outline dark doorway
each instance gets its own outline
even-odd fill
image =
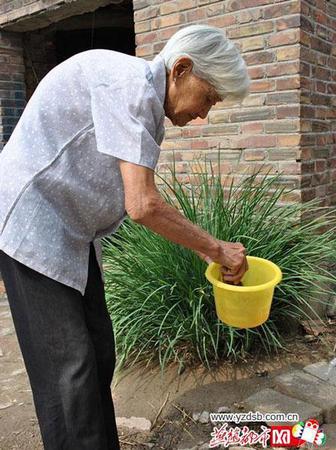
[[[91,49],[109,49],[132,55],[135,55],[135,37],[133,17],[133,3],[129,0],[125,0],[121,2],[112,4],[105,7],[99,8],[91,13],[87,13],[67,19],[57,23],[55,27],[55,46],[57,63],[61,62],[77,53]]]
[[[77,53],[90,49],[108,49],[132,55],[135,55],[135,39],[134,30],[118,27],[114,27],[108,28],[104,27],[95,29],[93,34],[91,29],[87,29],[63,31],[57,31],[55,36],[56,46],[56,51],[57,63],[61,62]]]

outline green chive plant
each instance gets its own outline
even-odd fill
[[[182,369],[185,365],[201,363],[209,369],[225,358],[237,360],[256,350],[270,353],[286,346],[286,324],[297,322],[314,314],[313,302],[321,302],[321,291],[328,291],[328,286],[336,281],[329,267],[335,263],[336,221],[332,213],[320,208],[315,201],[303,204],[283,204],[281,200],[288,190],[282,186],[280,176],[262,175],[258,172],[244,178],[237,184],[231,183],[228,188],[219,170],[216,174],[212,163],[205,160],[207,169],[198,173],[198,184],[178,180],[175,170],[175,160],[170,171],[170,181],[165,177],[159,177],[163,184],[160,188],[162,195],[168,203],[175,206],[192,222],[198,225],[215,237],[224,241],[241,242],[247,249],[247,254],[268,259],[279,265],[283,273],[283,280],[275,291],[270,318],[265,324],[253,329],[236,329],[223,324],[216,316],[212,287],[204,276],[207,264],[192,251],[172,242],[127,218],[114,236],[106,238],[103,243],[107,306],[114,325],[119,367],[132,365],[138,361],[159,362],[162,369],[170,362],[177,362]]]

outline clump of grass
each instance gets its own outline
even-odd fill
[[[224,358],[240,359],[257,349],[270,353],[284,346],[284,324],[290,321],[295,323],[306,317],[309,310],[313,312],[311,299],[319,303],[323,286],[336,281],[328,266],[335,263],[336,221],[332,214],[318,207],[315,201],[304,204],[280,204],[286,190],[279,182],[279,176],[271,177],[257,173],[245,178],[237,185],[231,183],[227,189],[221,175],[214,173],[213,165],[206,162],[208,169],[198,173],[199,185],[179,181],[173,164],[170,180],[160,177],[164,184],[160,191],[167,202],[178,207],[187,218],[220,240],[244,243],[249,255],[268,259],[279,265],[283,273],[282,283],[276,288],[270,318],[266,323],[254,329],[240,330],[225,325],[216,317],[212,288],[204,276],[206,264],[192,251],[169,241],[145,227],[126,219],[116,234],[103,241],[107,302],[114,326],[120,367],[124,365],[132,365],[138,361],[159,362],[162,369],[171,361],[178,362],[181,368],[189,364],[201,363],[209,368]]]

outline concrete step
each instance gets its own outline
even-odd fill
[[[298,413],[300,420],[304,421],[310,418],[316,418],[320,423],[322,420],[322,409],[310,403],[283,394],[273,389],[265,389],[258,392],[249,397],[243,402],[247,410],[258,411],[264,414],[267,413]],[[297,422],[281,422],[274,420],[270,420],[266,422],[269,425],[293,425]]]
[[[333,385],[334,386],[336,386],[336,368],[332,368],[331,370],[328,362],[323,361],[321,362],[316,363],[306,366],[303,370],[306,372],[318,378],[323,381],[327,382]]]
[[[336,448],[336,425],[335,423],[333,424],[328,424],[322,425],[322,428],[326,436],[326,443],[324,447],[323,448],[322,446],[323,450],[335,450]]]
[[[301,370],[296,370],[277,376],[275,379],[277,389],[284,394],[303,400],[322,409],[323,415],[324,423],[336,423],[336,387],[308,373]]]

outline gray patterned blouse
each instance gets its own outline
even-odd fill
[[[164,104],[166,77],[164,62],[159,55],[149,62],[139,58],[108,50],[90,50],[75,55],[54,68],[42,79],[28,103],[15,129],[0,155],[0,249],[18,261],[49,277],[78,290],[83,294],[86,288],[90,242],[94,242],[99,252],[98,238],[114,233],[126,216],[123,185],[118,159],[155,169],[160,153],[160,145],[164,136]]]

